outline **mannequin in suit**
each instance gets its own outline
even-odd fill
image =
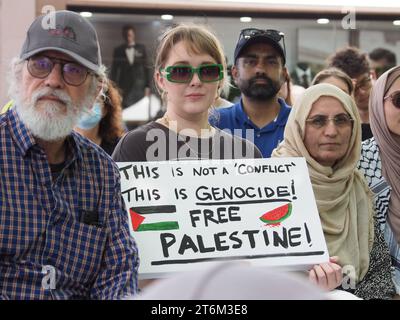
[[[314,76],[313,72],[311,70],[310,66],[305,62],[298,62],[295,68],[291,74],[291,78],[293,83],[297,85],[299,85],[305,88],[309,87]]]
[[[119,46],[114,49],[113,60],[111,71],[111,78],[118,86],[122,90],[123,100],[122,104],[123,108],[129,107],[145,96],[150,96],[150,91],[146,51],[144,45],[135,42],[135,30],[133,26],[123,26],[123,35],[125,42],[123,45]]]

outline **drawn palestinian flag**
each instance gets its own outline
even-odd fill
[[[176,213],[176,206],[157,206],[137,207],[133,207],[129,209],[133,229],[135,232],[148,231],[158,231],[175,230],[179,229],[179,225],[177,221],[160,221],[156,219],[150,215],[159,214],[167,214]],[[146,220],[147,223],[142,223]],[[159,217],[159,215],[156,216]]]
[[[278,207],[263,214],[260,218],[261,221],[266,223],[266,225],[271,226],[279,226],[281,222],[288,218],[291,214],[292,210],[292,203],[289,203],[282,206]]]

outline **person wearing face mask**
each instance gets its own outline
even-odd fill
[[[82,115],[75,129],[75,131],[79,133],[98,145],[110,155],[112,154],[114,150],[125,130],[122,119],[122,114],[121,97],[116,86],[110,80],[108,83],[108,88],[104,96],[98,98],[94,104],[92,109]]]

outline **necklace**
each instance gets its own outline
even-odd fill
[[[211,148],[212,149],[207,152],[200,152],[192,147],[190,145],[187,141],[186,137],[189,137],[189,141],[194,138],[197,140],[197,146],[199,146],[199,140],[200,142],[200,150],[202,149],[202,145],[201,141],[205,141],[205,139],[203,138],[195,137],[187,135],[183,135],[179,134],[178,130],[176,125],[174,125],[174,130],[171,127],[171,121],[166,113],[160,120],[163,121],[168,128],[170,130],[175,131],[177,135],[178,141],[182,141],[188,148],[190,151],[200,159],[205,158],[209,159],[211,154],[213,153],[215,141],[214,137],[215,131],[215,130],[208,122],[207,124],[207,128],[210,133],[213,132],[213,134],[208,137],[208,141],[212,140]]]

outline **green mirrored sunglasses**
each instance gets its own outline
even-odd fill
[[[189,65],[179,65],[169,66],[163,69],[160,69],[160,73],[165,72],[164,76],[168,81],[176,83],[188,83],[192,80],[194,73],[198,73],[197,74],[201,82],[215,82],[220,80],[224,78],[223,67],[221,64],[205,64],[198,67],[193,67]]]

